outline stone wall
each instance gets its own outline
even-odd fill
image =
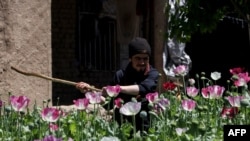
[[[11,69],[10,66],[13,66],[22,70],[31,72],[35,72],[43,74],[51,77],[51,15],[50,11],[51,7],[51,0],[0,0],[0,89],[1,99],[6,102],[8,101],[8,93],[15,95],[24,95],[31,99],[30,106],[34,106],[33,105],[35,101],[40,105],[42,105],[43,101],[51,98],[51,82],[40,78],[28,76],[18,73]]]

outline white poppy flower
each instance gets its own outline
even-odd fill
[[[219,72],[212,72],[211,74],[211,78],[216,81],[220,79],[221,77],[221,73]]]

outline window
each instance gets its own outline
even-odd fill
[[[86,71],[90,70],[93,71],[113,71],[118,68],[117,63],[119,60],[118,55],[119,57],[119,51],[117,46],[116,35],[116,19],[106,16],[100,16],[101,14],[102,5],[101,1],[97,0],[88,0],[84,1],[82,0],[78,0],[78,24],[77,28],[78,34],[78,46],[76,50],[78,62],[81,70]]]

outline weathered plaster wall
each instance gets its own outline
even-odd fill
[[[40,78],[30,76],[26,76],[22,74],[16,72],[11,69],[10,66],[13,66],[25,71],[37,72],[51,77],[51,15],[50,11],[51,7],[51,0],[0,0],[0,89],[1,99],[7,103],[9,92],[15,95],[24,95],[31,99],[30,106],[34,106],[33,105],[36,100],[38,105],[42,104],[44,100],[51,98],[51,82]]]

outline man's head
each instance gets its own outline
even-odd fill
[[[132,58],[133,55],[140,54],[148,54],[150,57],[151,53],[151,49],[149,44],[146,39],[139,37],[137,37],[132,40],[130,42],[128,46],[129,46],[129,58]]]
[[[130,42],[128,46],[129,48],[129,56],[131,63],[132,61],[132,66],[135,70],[145,72],[147,68],[148,70],[149,64],[149,58],[151,54],[151,49],[149,44],[146,39],[140,37],[136,37]]]

